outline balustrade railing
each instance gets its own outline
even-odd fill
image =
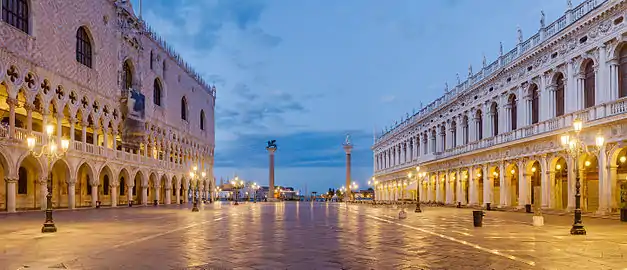
[[[152,157],[147,157],[142,155],[140,150],[140,154],[131,153],[102,146],[94,146],[93,144],[85,143],[81,141],[73,141],[70,145],[71,150],[74,152],[83,153],[101,156],[109,158],[114,158],[119,160],[123,160],[127,162],[133,162],[145,165],[149,165],[162,168],[179,169],[183,169],[182,165],[175,162],[169,162],[165,160],[159,160]],[[14,141],[23,141],[26,145],[26,139],[30,136],[35,136],[37,145],[41,145],[45,142],[42,132],[33,131],[29,132],[28,130],[21,128],[15,128],[14,134],[15,132]],[[8,139],[10,136],[8,127],[0,127],[0,140]]]
[[[490,147],[497,145],[515,141],[524,138],[529,138],[571,127],[574,119],[578,118],[585,122],[593,124],[598,121],[610,117],[627,113],[627,96],[620,99],[576,112],[564,115],[534,124],[512,131],[495,136],[467,143],[441,152],[424,154],[418,156],[405,164],[397,165],[376,171],[376,174],[383,174],[429,162],[436,160],[455,156]]]

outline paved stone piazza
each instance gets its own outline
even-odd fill
[[[189,205],[56,211],[55,218],[59,231],[52,234],[41,234],[42,212],[34,212],[0,215],[0,269],[293,269],[623,269],[627,267],[627,225],[614,220],[587,218],[584,222],[589,233],[585,236],[569,236],[571,217],[545,215],[545,227],[532,227],[530,214],[487,211],[482,228],[472,227],[472,210],[440,207],[423,207],[424,213],[416,214],[413,206],[408,209],[407,219],[397,219],[398,209],[391,207],[377,207],[339,203],[285,203],[247,203],[237,206],[221,203],[203,205],[200,212],[192,213]]]

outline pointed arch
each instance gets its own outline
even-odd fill
[[[122,86],[123,90],[128,90],[132,88],[133,87],[134,75],[134,70],[133,65],[130,59],[128,59],[123,63],[122,82]]]
[[[205,124],[206,120],[205,119],[205,115],[204,110],[201,110],[200,113],[200,128],[201,130],[205,130]]]
[[[89,34],[88,30],[86,26],[82,26],[77,29],[76,36],[76,60],[80,63],[92,69],[92,50],[93,44],[92,40],[93,40]]]
[[[187,100],[185,96],[184,95],[181,99],[181,119],[188,121],[188,105]]]
[[[153,85],[153,103],[158,106],[162,106],[162,101],[163,89],[161,81],[159,78],[155,78]]]

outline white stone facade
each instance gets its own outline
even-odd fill
[[[216,89],[207,85],[169,46],[139,19],[135,16],[129,2],[124,0],[88,0],[82,1],[48,0],[44,1],[21,0],[8,1],[9,5],[21,5],[19,9],[14,6],[2,6],[2,19],[0,23],[0,111],[3,115],[0,130],[0,211],[14,212],[25,209],[44,209],[48,187],[51,183],[54,208],[94,207],[99,200],[103,205],[114,206],[132,201],[136,204],[158,203],[169,204],[188,200],[190,181],[189,173],[193,165],[208,175],[198,183],[202,194],[206,198],[214,183],[213,164],[215,142],[214,119]],[[51,124],[56,128],[51,139],[59,142],[63,137],[70,140],[69,151],[64,158],[48,161],[45,157],[37,158],[30,154],[26,144],[26,137],[35,136],[38,147],[49,141],[43,132],[45,126]],[[137,127],[144,131],[138,134],[129,132],[126,98],[130,96],[130,88],[145,95],[145,116]],[[79,36],[82,30],[89,49],[79,48]],[[139,140],[125,140],[128,135]]]
[[[627,198],[627,93],[627,2],[620,0],[588,0],[575,7],[569,6],[563,17],[545,26],[543,18],[539,32],[524,41],[520,30],[517,47],[506,53],[501,52],[499,58],[492,63],[485,63],[475,74],[470,67],[468,79],[449,90],[444,95],[378,138],[373,146],[376,187],[376,200],[416,199],[417,191],[421,201],[481,206],[487,203],[499,207],[522,207],[527,204],[541,208],[571,210],[575,203],[575,162],[579,163],[583,211],[608,213],[625,206]],[[559,137],[571,130],[574,119],[582,119],[584,126],[581,136],[590,151],[582,154],[577,161],[565,153]],[[601,149],[594,148],[596,136],[602,136],[606,141]]]

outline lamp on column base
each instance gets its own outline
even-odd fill
[[[45,221],[42,227],[41,232],[44,233],[50,233],[57,232],[57,229],[53,220],[52,213],[52,193],[50,189],[51,189],[49,184],[48,190],[48,194],[46,196],[47,200],[47,204],[45,212]]]

